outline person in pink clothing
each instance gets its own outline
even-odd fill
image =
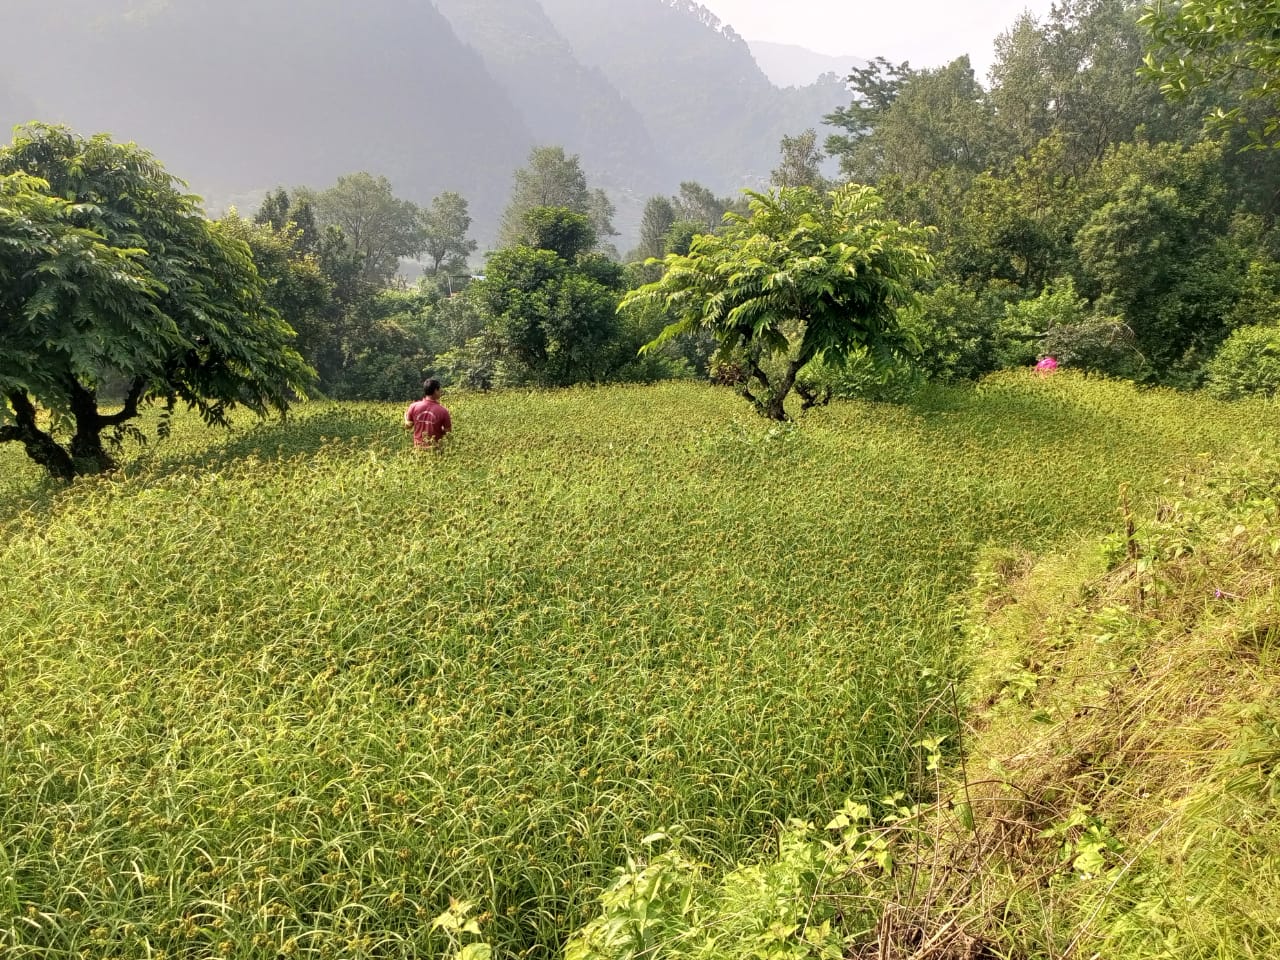
[[[452,429],[451,414],[439,401],[441,385],[437,379],[433,378],[423,382],[423,399],[409,405],[404,414],[404,425],[406,429],[412,428],[415,448],[429,448],[437,446]]]

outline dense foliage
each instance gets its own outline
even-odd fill
[[[1275,144],[1280,126],[1280,53],[1275,42],[1280,29],[1280,11],[1273,4],[1238,0],[1157,0],[1146,5],[1141,22],[1152,32],[1153,48],[1145,63],[1148,73],[1160,82],[1162,91],[1180,100],[1208,90],[1213,104],[1212,120],[1220,126],[1236,123],[1252,127],[1249,132],[1258,144]]]
[[[910,301],[912,288],[927,275],[930,266],[921,231],[883,217],[881,198],[869,187],[848,187],[824,196],[809,186],[781,187],[775,194],[752,194],[750,216],[730,214],[724,230],[696,237],[688,254],[669,254],[661,279],[630,292],[622,306],[660,302],[677,318],[653,343],[657,347],[679,336],[706,329],[720,341],[724,356],[738,351],[745,361],[752,384],[742,391],[761,413],[775,420],[787,419],[785,402],[805,366],[816,363],[841,363],[856,349],[892,357],[909,347],[898,322],[898,308]],[[782,358],[783,366],[771,374],[764,367],[773,358]]]
[[[1254,68],[1265,93],[1265,44],[1243,36],[1264,37],[1267,14],[1256,4],[1162,4],[1149,11],[1144,22],[1163,24],[1152,38],[1139,22],[1141,7],[1130,0],[1070,0],[1056,5],[1043,23],[1024,15],[1000,38],[988,88],[978,82],[964,57],[943,68],[920,70],[879,59],[849,76],[857,99],[828,118],[837,132],[826,141],[846,176],[877,184],[895,217],[935,225],[936,279],[923,290],[925,309],[908,321],[923,342],[942,351],[923,360],[926,373],[970,377],[1053,353],[1068,365],[1170,385],[1197,386],[1206,376],[1206,365],[1241,320],[1242,304],[1271,323],[1280,311],[1280,287],[1270,280],[1258,287],[1274,260],[1275,197],[1280,196],[1280,154],[1241,150],[1239,130],[1204,132],[1201,121],[1207,99],[1235,97],[1239,75],[1211,60],[1220,50],[1244,51],[1231,64]],[[1167,102],[1140,69],[1150,45],[1157,44],[1194,76],[1178,102]],[[1058,311],[1024,310],[1017,306],[1069,285],[1080,299],[1069,320]],[[1230,18],[1226,8],[1251,8],[1228,28],[1195,35],[1199,18]],[[1275,116],[1258,92],[1247,116]]]
[[[1169,102],[1141,68],[1149,49],[1176,42],[1172,27],[1149,34],[1155,14],[1128,0],[1071,0],[1055,6],[1043,22],[1024,14],[1000,38],[987,86],[977,79],[966,58],[926,71],[877,59],[849,75],[854,100],[830,114],[825,155],[814,130],[782,137],[774,187],[825,189],[832,159],[839,162],[843,179],[874,183],[888,219],[935,228],[922,237],[936,269],[907,278],[885,325],[918,350],[911,366],[886,367],[855,344],[840,345],[824,363],[785,355],[781,337],[808,351],[794,329],[740,339],[740,354],[709,363],[709,332],[665,341],[662,355],[636,360],[635,349],[666,329],[694,331],[673,302],[630,296],[626,303],[645,307],[611,321],[608,304],[647,284],[678,283],[663,276],[675,258],[696,259],[698,246],[726,245],[748,204],[687,179],[675,194],[649,196],[627,270],[587,270],[592,286],[537,280],[529,251],[551,250],[571,266],[579,255],[537,225],[546,208],[566,208],[590,221],[596,251],[614,259],[612,201],[589,182],[579,157],[559,147],[537,148],[515,174],[500,247],[486,268],[463,266],[469,253],[465,199],[446,194],[419,217],[415,242],[382,250],[430,248],[418,318],[392,336],[365,323],[393,264],[359,239],[360,224],[334,214],[356,185],[377,186],[374,177],[349,177],[321,194],[303,190],[282,216],[270,204],[259,215],[278,229],[294,221],[298,255],[313,258],[333,285],[335,304],[319,328],[308,321],[317,311],[298,307],[302,351],[321,373],[322,387],[333,396],[390,396],[410,382],[410,370],[476,388],[702,374],[739,386],[753,378],[762,409],[778,417],[791,380],[789,361],[803,359],[794,379],[809,405],[840,394],[900,398],[925,379],[974,379],[1051,355],[1064,366],[1152,383],[1194,388],[1207,382],[1214,356],[1239,327],[1272,327],[1280,313],[1280,271],[1275,270],[1280,154],[1239,149],[1247,140],[1238,129],[1205,131],[1200,118],[1213,98],[1241,95],[1208,67],[1178,102]],[[812,239],[776,236],[773,267],[808,256]],[[380,383],[370,372],[346,375],[356,356],[383,358],[397,372]],[[513,315],[498,288],[511,283],[518,264],[529,292]],[[399,205],[383,180],[379,204],[389,212]],[[469,291],[469,269],[496,276]],[[1249,118],[1265,117],[1262,100],[1249,101]],[[746,343],[772,343],[755,358]],[[825,294],[797,297],[821,305]],[[1191,60],[1211,52],[1192,45]]]
[[[85,141],[64,128],[33,125],[18,130],[12,143],[0,150],[0,442],[21,442],[29,456],[58,478],[107,470],[115,464],[108,446],[129,428],[147,402],[188,403],[209,423],[224,423],[231,409],[243,405],[263,415],[272,409],[282,412],[311,381],[311,372],[292,348],[293,332],[264,299],[262,283],[243,242],[207,220],[157,161],[136,146],[116,144],[103,135]],[[124,403],[109,414],[101,409],[114,389]],[[52,424],[42,425],[41,412],[52,414]]]

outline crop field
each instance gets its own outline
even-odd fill
[[[213,433],[187,418],[116,477],[57,488],[43,481],[12,444],[0,453],[0,955],[22,957],[430,957],[444,950],[430,922],[455,896],[475,902],[499,955],[549,958],[646,833],[679,824],[707,860],[730,861],[766,847],[778,819],[822,816],[845,801],[917,789],[922,739],[950,731],[952,681],[966,669],[955,609],[983,544],[1021,544],[1039,551],[1117,527],[1119,485],[1146,501],[1188,460],[1277,443],[1277,411],[1061,376],[1002,375],[977,390],[934,390],[907,407],[844,403],[810,413],[796,429],[759,421],[731,392],[690,384],[448,398],[459,431],[442,455],[408,451],[395,405],[309,405],[288,421]]]

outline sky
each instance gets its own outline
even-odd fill
[[[968,52],[979,79],[985,79],[992,60],[994,40],[1026,9],[1042,20],[1052,6],[1051,0],[697,0],[746,39],[795,44],[825,54],[869,58],[881,55],[894,62],[909,61],[913,67],[940,66]]]

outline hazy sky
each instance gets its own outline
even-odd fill
[[[908,59],[915,67],[938,66],[968,52],[979,78],[984,80],[991,62],[993,43],[998,34],[1006,30],[1025,9],[1042,19],[1050,9],[1052,0],[698,0],[724,22],[728,22],[745,39],[797,44],[822,53],[868,58],[881,55],[895,62]]]

